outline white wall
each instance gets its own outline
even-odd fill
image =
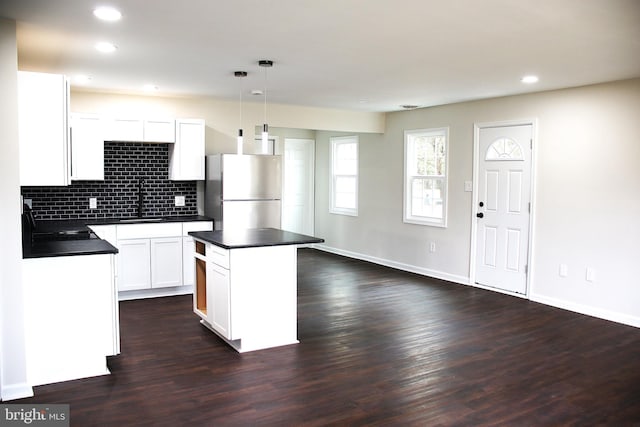
[[[334,251],[462,283],[468,283],[472,216],[472,193],[464,192],[464,181],[473,178],[473,123],[538,118],[538,134],[536,182],[537,197],[534,203],[535,223],[531,299],[592,315],[640,326],[640,287],[635,265],[640,256],[640,79],[624,81],[571,89],[455,104],[387,114],[385,134],[360,134],[360,152],[359,217],[348,217],[328,214],[329,156],[329,136],[344,134],[336,132],[318,132],[316,139],[316,234],[326,240],[325,246]],[[449,216],[447,229],[402,223],[403,167],[403,130],[450,126],[449,191]],[[585,281],[586,267],[594,268],[597,273],[596,283]],[[561,263],[569,265],[569,278],[559,278],[558,270]],[[430,241],[436,242],[437,251],[431,254],[427,248]]]
[[[0,384],[0,395],[3,401],[32,395],[32,389],[27,383],[24,332],[24,302],[22,285],[21,264],[22,258],[20,193],[17,112],[17,61],[16,26],[14,22],[0,17],[0,86],[2,95],[0,99],[0,149],[0,226]]]

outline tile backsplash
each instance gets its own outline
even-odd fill
[[[127,142],[104,142],[104,181],[75,181],[67,187],[21,187],[21,193],[25,199],[31,199],[33,212],[37,219],[88,219],[137,216],[138,206],[138,179],[144,179],[144,207],[143,216],[197,215],[197,181],[172,181],[168,179],[169,157],[169,144],[151,144]],[[185,206],[175,207],[175,196],[185,196]],[[97,209],[89,209],[89,199],[93,197],[97,198]]]

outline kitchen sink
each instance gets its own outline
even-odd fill
[[[165,221],[165,218],[159,217],[141,217],[139,218],[133,218],[121,219],[117,221],[120,223],[128,223],[147,222],[160,222]]]

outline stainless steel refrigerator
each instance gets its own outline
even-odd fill
[[[234,229],[263,228],[267,227],[280,228],[281,222],[282,168],[281,156],[267,155],[252,155],[219,154],[206,156],[205,207],[205,214],[215,219],[215,229]]]

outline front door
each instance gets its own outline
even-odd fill
[[[521,294],[526,294],[527,283],[531,188],[532,141],[532,124],[492,127],[481,127],[479,131],[477,156],[478,172],[477,176],[478,184],[476,215],[476,238],[475,283],[481,285]]]

